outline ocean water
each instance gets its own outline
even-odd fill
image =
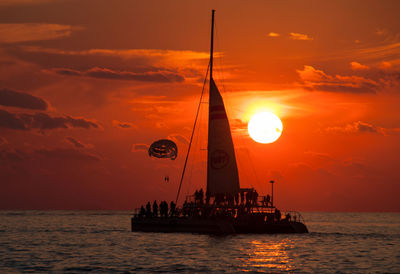
[[[191,234],[146,233],[130,231],[130,212],[80,211],[0,211],[0,273],[37,272],[51,272],[74,273],[81,272],[106,273],[188,272],[237,273],[246,272],[345,273],[400,273],[400,213],[302,213],[310,234],[272,235],[243,235],[215,236]]]

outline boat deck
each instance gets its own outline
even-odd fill
[[[157,216],[142,214],[137,210],[132,218],[131,223],[132,231],[157,232],[184,232],[214,234],[251,233],[265,233],[269,234],[276,233],[306,233],[308,232],[300,213],[292,211],[281,212],[274,207],[270,206],[254,204],[255,205],[211,205],[203,204],[187,203],[182,208],[178,208],[167,215]]]

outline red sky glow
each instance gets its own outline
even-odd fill
[[[176,194],[208,62],[211,8],[216,10],[215,62],[215,80],[223,96],[232,130],[242,187],[256,187],[261,195],[270,189],[269,180],[275,180],[276,204],[283,209],[307,211],[400,211],[400,53],[400,2],[395,0],[305,1],[162,1],[26,0],[0,1],[0,209],[107,209],[130,210],[152,200],[174,200]],[[200,116],[200,126],[195,135],[190,163],[182,188],[182,197],[205,185],[205,174],[207,98],[203,98]],[[252,115],[262,111],[272,111],[283,121],[283,135],[273,144],[257,144],[248,135],[247,124]],[[178,146],[177,160],[149,158],[147,149],[152,142],[164,138],[172,139]],[[170,177],[170,183],[163,182],[166,175]]]

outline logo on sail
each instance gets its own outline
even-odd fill
[[[211,155],[210,159],[211,167],[215,169],[220,169],[225,167],[229,162],[230,158],[228,154],[223,150],[217,149],[219,150],[215,150]]]

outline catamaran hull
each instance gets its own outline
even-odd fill
[[[210,234],[230,234],[253,233],[265,234],[286,233],[308,233],[307,227],[303,223],[291,221],[289,222],[262,223],[250,222],[244,222],[225,220],[192,219],[186,218],[159,218],[141,219],[131,218],[131,227],[132,231],[149,232],[191,233]]]

